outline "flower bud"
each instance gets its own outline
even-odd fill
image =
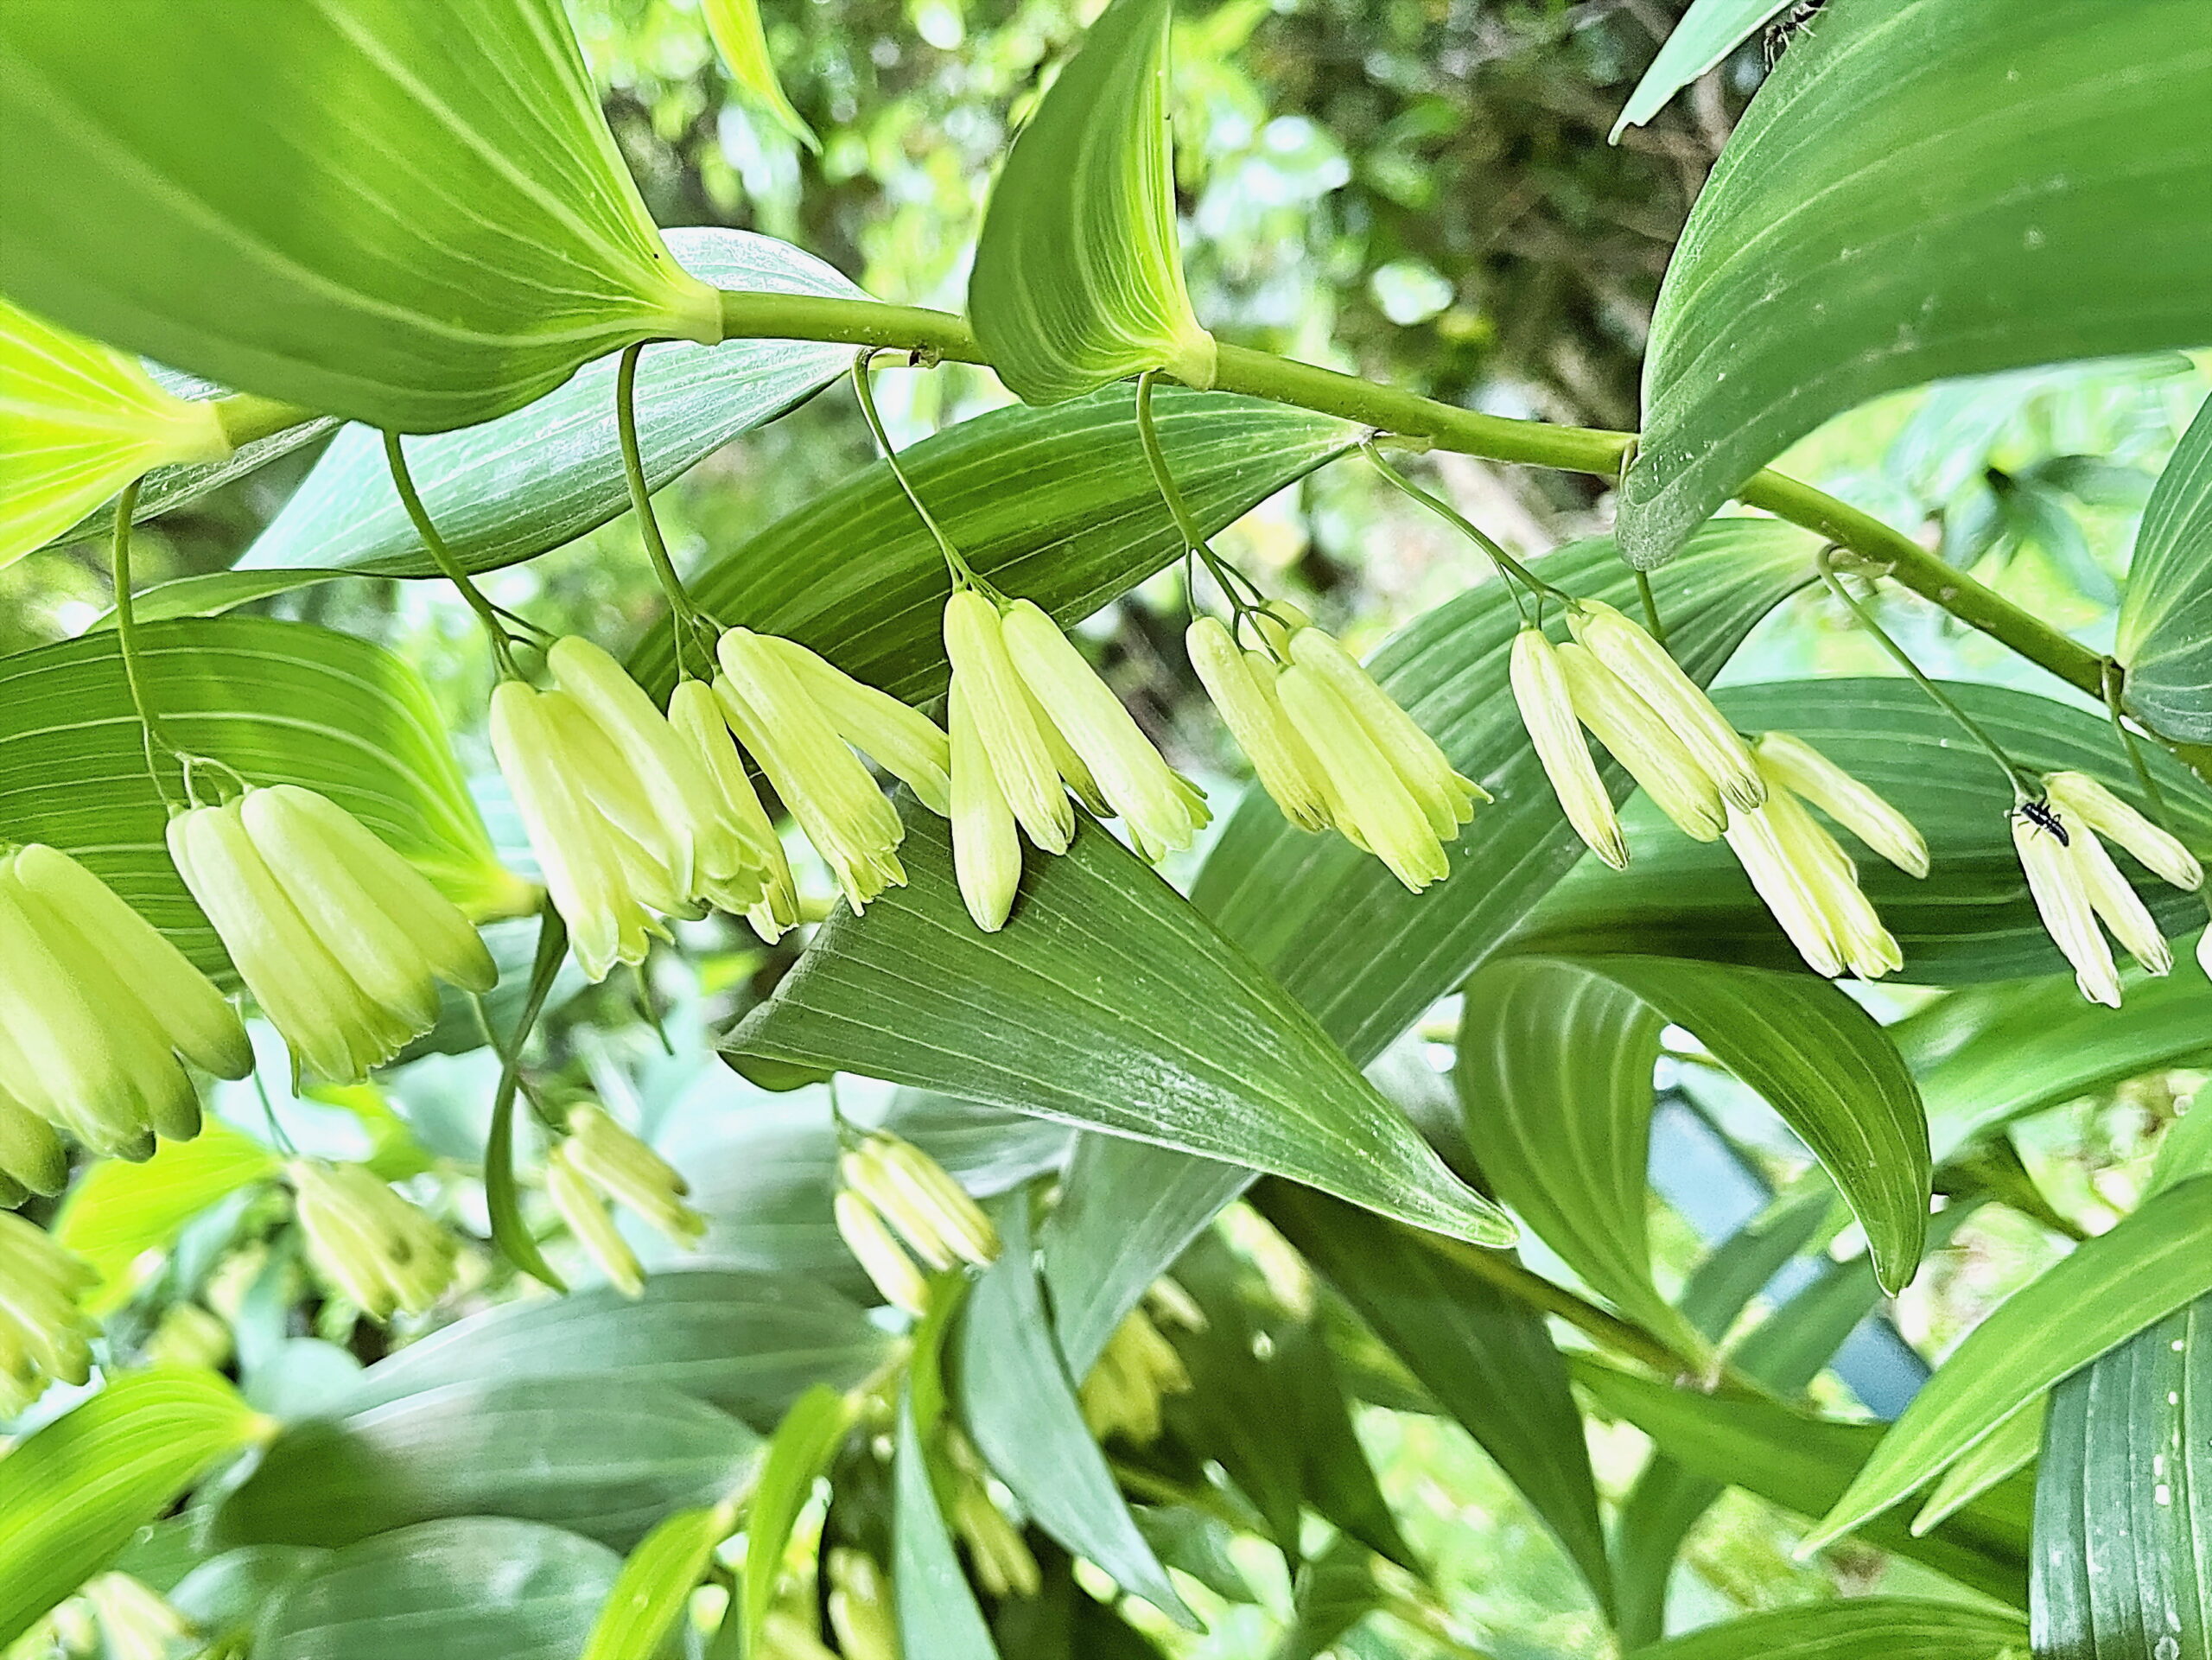
[[[1592,652],[1672,729],[1731,805],[1748,811],[1764,801],[1767,787],[1744,740],[1704,692],[1645,630],[1603,601],[1585,600],[1567,612],[1567,623],[1574,639]]]
[[[853,1549],[836,1546],[828,1554],[828,1570],[830,1587],[826,1600],[829,1617],[840,1649],[846,1660],[900,1660],[900,1647],[888,1583],[874,1558]]]
[[[2070,824],[2080,824],[2097,836],[2116,842],[2145,867],[2171,885],[2186,891],[2196,891],[2204,881],[2201,863],[2180,841],[2093,777],[2072,770],[2047,774],[2044,781],[2050,805]]]
[[[1011,811],[1033,843],[1052,854],[1064,853],[1074,836],[1075,822],[1061,774],[1044,733],[1048,724],[1008,654],[997,607],[978,589],[957,588],[946,602],[943,634],[954,675],[966,683],[969,705],[982,745]]]
[[[943,1272],[959,1260],[981,1267],[996,1259],[1001,1242],[989,1218],[943,1167],[912,1143],[884,1132],[874,1132],[841,1158],[841,1172],[846,1185],[860,1193],[898,1229],[910,1247],[935,1269]]]
[[[4,1086],[0,1086],[0,1173],[29,1192],[48,1196],[60,1194],[67,1184],[69,1166],[66,1151],[47,1119],[10,1097]]]
[[[1726,809],[1713,778],[1654,710],[1586,647],[1571,642],[1557,647],[1557,656],[1579,720],[1672,822],[1694,840],[1709,843],[1720,837],[1727,823]]]
[[[925,715],[887,692],[854,678],[798,642],[776,636],[760,636],[770,651],[782,658],[802,686],[847,742],[912,788],[924,806],[944,817],[950,814],[950,748],[947,734]]]
[[[582,1103],[571,1110],[566,1121],[570,1135],[560,1146],[571,1167],[601,1193],[632,1211],[679,1246],[694,1246],[707,1231],[706,1220],[684,1200],[690,1189],[683,1177],[646,1144],[595,1105]]]
[[[2069,852],[2075,830],[2045,804],[2030,804],[2011,812],[2011,826],[2016,850],[2046,930],[2075,971],[2078,988],[2087,999],[2114,1008],[2120,1007],[2121,996],[2116,970],[2082,881],[2082,871]]]
[[[950,728],[952,835],[956,874],[963,902],[976,925],[985,932],[996,932],[1005,925],[1019,887],[1022,865],[1015,819],[999,785],[974,718],[967,683],[956,672],[948,696],[948,714]]]
[[[90,1376],[92,1323],[79,1306],[80,1297],[98,1283],[99,1275],[35,1224],[11,1212],[0,1211],[0,1417],[13,1418],[36,1400],[51,1380],[81,1385]]]
[[[1052,620],[1030,601],[1019,599],[1007,607],[1001,631],[1008,658],[1049,721],[1087,766],[1109,807],[1123,819],[1141,855],[1153,862],[1188,846],[1211,817],[1200,792],[1170,768],[1125,709]]]
[[[309,1259],[320,1274],[374,1321],[388,1321],[396,1311],[420,1312],[433,1304],[451,1283],[457,1258],[458,1245],[448,1231],[363,1166],[296,1159],[285,1167]]]
[[[724,633],[717,650],[725,677],[715,685],[726,718],[742,747],[758,760],[782,800],[830,867],[855,914],[888,886],[904,885],[906,876],[895,854],[905,833],[895,810],[781,655],[763,638],[741,627]]]
[[[1331,635],[1311,626],[1295,630],[1290,636],[1290,661],[1317,674],[1357,722],[1420,806],[1439,843],[1448,841],[1471,818],[1475,804],[1491,799],[1479,785],[1457,773],[1440,747]]]
[[[2172,953],[2151,912],[2119,869],[2096,834],[2085,824],[2069,817],[2067,821],[2071,833],[2066,851],[2079,883],[2092,908],[2111,934],[2148,974],[2161,976],[2171,972]]]
[[[1335,690],[1308,666],[1294,663],[1281,674],[1275,686],[1285,716],[1315,758],[1340,806],[1337,823],[1347,837],[1380,858],[1410,891],[1417,892],[1449,874],[1446,855],[1424,811],[1368,731],[1336,694]]]
[[[1101,1441],[1118,1433],[1140,1446],[1157,1440],[1163,1430],[1162,1402],[1165,1395],[1188,1392],[1192,1383],[1178,1353],[1141,1309],[1132,1311],[1115,1330],[1078,1393],[1087,1426]]]
[[[713,820],[715,806],[702,768],[646,693],[610,654],[589,640],[574,635],[558,638],[548,650],[545,662],[556,687],[570,697],[601,734],[635,782],[635,793],[649,806],[651,819],[632,828],[633,835],[662,849],[677,887],[689,896],[696,888],[695,862],[699,834]]]
[[[1610,798],[1592,762],[1576,716],[1556,647],[1539,627],[1522,627],[1511,647],[1510,681],[1533,746],[1572,828],[1606,865],[1617,869],[1626,867],[1630,855]]]
[[[642,1294],[645,1281],[644,1271],[634,1252],[619,1232],[598,1194],[567,1157],[569,1143],[563,1142],[548,1153],[544,1170],[547,1194],[563,1222],[613,1286],[632,1300]]]
[[[1802,740],[1784,732],[1768,732],[1757,741],[1755,759],[1763,776],[1792,792],[1853,832],[1884,859],[1912,876],[1924,878],[1930,868],[1925,840],[1907,817],[1878,793]]]
[[[978,1580],[988,1594],[995,1598],[1034,1598],[1041,1587],[1041,1570],[1026,1540],[994,1503],[982,1480],[970,1477],[958,1483],[952,1506],[951,1525],[967,1548]]]
[[[1194,620],[1186,633],[1186,650],[1194,669],[1234,740],[1251,762],[1259,782],[1291,822],[1307,831],[1326,829],[1330,817],[1318,766],[1285,718],[1272,690],[1276,665],[1263,658],[1256,665],[1218,620],[1206,615]]]
[[[772,944],[798,919],[796,889],[784,850],[732,739],[715,690],[703,681],[685,678],[671,692],[668,722],[706,777],[709,788],[708,814],[699,829],[696,895],[729,914],[743,914],[761,938]]]
[[[758,1660],[840,1660],[838,1657],[821,1644],[817,1629],[811,1623],[811,1614],[804,1621],[787,1608],[778,1607],[768,1613],[762,1631]]]
[[[1832,836],[1817,823],[1795,795],[1770,779],[1767,801],[1758,811],[1764,816],[1779,846],[1821,914],[1826,935],[1848,967],[1863,979],[1874,980],[1903,967],[1902,952],[1859,886],[1855,866]]]
[[[1807,874],[1778,835],[1772,816],[1764,809],[1731,810],[1725,837],[1763,901],[1813,971],[1831,979],[1841,974],[1847,964],[1840,944],[1832,934],[1826,913]]]
[[[918,1318],[925,1311],[928,1297],[927,1282],[892,1234],[875,1208],[852,1188],[840,1188],[833,1203],[835,1218],[842,1239],[885,1301]]]

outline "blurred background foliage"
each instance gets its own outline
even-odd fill
[[[1707,171],[1763,70],[1751,44],[1615,149],[1605,131],[1682,6],[1668,0],[1230,0],[1179,7],[1175,123],[1191,284],[1200,317],[1223,335],[1389,378],[1447,401],[1573,423],[1633,426],[1643,339],[1669,250]],[[764,0],[769,40],[790,99],[823,140],[817,155],[734,95],[690,0],[570,0],[621,146],[662,223],[741,226],[798,242],[887,300],[958,308],[992,163],[1096,0]],[[2175,358],[2036,370],[1885,398],[1812,436],[1783,465],[1905,527],[2062,627],[2105,646],[2141,500],[2212,374]],[[721,1067],[699,1035],[772,980],[776,956],[705,924],[641,983],[556,997],[538,1087],[607,1097],[692,1172],[727,1252],[779,1194],[773,1162],[739,1180],[715,1155],[716,1129],[734,1110],[789,1118],[796,1143],[828,1133],[819,1091],[772,1098]],[[1446,1421],[1373,1405],[1361,1428],[1414,1548],[1434,1566],[1440,1604],[1395,1593],[1337,1644],[1344,1656],[1586,1657],[1605,1651],[1599,1621],[1553,1542],[1470,1440]],[[111,1329],[119,1352],[235,1354],[260,1405],[306,1397],[374,1356],[375,1327],[342,1320],[317,1339],[293,1239],[250,1193],[196,1220],[156,1277],[134,1285]],[[1363,648],[1486,573],[1478,552],[1351,461],[1326,470],[1247,518],[1224,541],[1246,569]],[[378,1157],[474,1231],[485,1230],[474,1164],[494,1062],[459,1021],[378,1089],[274,1104],[306,1151]],[[726,548],[870,459],[865,427],[836,389],[705,461],[659,498],[680,562]],[[1909,1593],[1930,1577],[1854,1546],[1797,1565],[1783,1514],[1733,1491],[1693,1533],[1674,1612],[1681,1624],[1880,1583]],[[2068,1228],[2099,1231],[2133,1199],[2158,1130],[2203,1075],[2175,1072],[2044,1115],[2014,1135],[2024,1167]],[[367,580],[310,588],[264,607],[380,638],[421,665],[480,765],[470,720],[489,679],[469,618],[441,585]],[[1121,689],[1179,764],[1217,785],[1230,754],[1175,648],[1182,599],[1170,571],[1084,631]],[[493,596],[553,627],[626,645],[658,614],[654,587],[627,519],[488,582]],[[2050,1229],[1991,1206],[1962,1228],[1893,1311],[1897,1330],[1929,1360],[2063,1248]],[[1588,480],[1436,456],[1429,478],[1509,548],[1535,553],[1607,522],[1605,493]],[[143,582],[229,565],[313,461],[309,449],[146,528]],[[0,574],[0,651],[79,632],[105,610],[105,558],[83,546],[41,555]],[[1888,671],[1875,649],[1814,596],[1770,618],[1730,671],[1736,680]],[[1279,1558],[1258,1545],[1237,1555],[1261,1601],[1207,1606],[1212,1634],[1154,1633],[1178,1655],[1217,1660],[1313,1652],[1285,1634],[1292,1595]],[[1807,1163],[1767,1111],[1698,1068],[1685,1059],[1681,1109],[1727,1132],[1769,1187],[1784,1188]],[[2071,694],[1910,596],[1891,597],[1886,620],[1930,670]],[[882,375],[886,413],[902,443],[1006,399],[982,371]],[[1599,1479],[1618,1498],[1643,1457],[1640,1436],[1599,1429]],[[1675,1283],[1702,1249],[1694,1221],[1669,1212],[1656,1233]],[[219,1089],[221,1116],[251,1129],[269,1110],[247,1084]],[[477,1254],[473,1301],[512,1294],[506,1270]],[[1449,1051],[1413,1044],[1433,1086]]]

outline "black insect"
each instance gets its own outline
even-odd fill
[[[2026,802],[2018,808],[2018,813],[2031,824],[2053,835],[2063,847],[2070,845],[2070,838],[2063,821],[2047,800],[2037,799]]]
[[[1763,47],[1765,68],[1770,73],[1794,38],[1801,33],[1808,31],[1814,19],[1822,9],[1825,0],[1792,0],[1786,10],[1769,23],[1764,32]]]

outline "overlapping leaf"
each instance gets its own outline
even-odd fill
[[[2157,730],[2180,740],[2212,743],[2212,398],[2208,398],[2173,454],[2144,509],[2119,620],[2115,655],[2126,668],[2126,696],[2128,707]]]
[[[964,1660],[996,1660],[997,1651],[954,1549],[934,1487],[912,1388],[901,1390],[893,1478],[894,1511],[893,1579],[902,1650],[914,1656],[960,1656]]]
[[[103,1309],[121,1302],[133,1287],[131,1271],[147,1252],[166,1247],[189,1220],[230,1193],[274,1173],[280,1161],[267,1147],[218,1123],[210,1123],[190,1142],[162,1141],[152,1158],[140,1163],[109,1158],[90,1166],[73,1184],[53,1228],[59,1243],[99,1271],[103,1282],[89,1299],[92,1307]]]
[[[1629,99],[1608,137],[1617,143],[1626,127],[1644,125],[1681,89],[1721,63],[1740,45],[1791,3],[1791,0],[1695,0],[1674,27]]]
[[[709,1567],[715,1549],[735,1525],[731,1510],[717,1506],[683,1510],[671,1513],[642,1541],[626,1560],[591,1633],[582,1660],[652,1660],[683,1619],[693,1591]]]
[[[2016,1617],[1957,1603],[1891,1597],[1866,1597],[1815,1603],[1743,1617],[1633,1651],[1634,1660],[2006,1660],[2020,1652],[2027,1634]]]

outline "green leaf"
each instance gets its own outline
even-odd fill
[[[264,1612],[254,1637],[256,1660],[572,1660],[589,1638],[599,1609],[617,1580],[620,1560],[603,1545],[540,1524],[494,1517],[433,1521],[361,1542],[332,1555],[315,1571],[293,1583]]]
[[[72,328],[242,390],[397,429],[431,432],[491,419],[552,390],[584,362],[644,339],[720,340],[719,300],[671,260],[622,164],[558,0],[455,0],[428,9],[387,0],[242,0],[211,14],[153,7],[125,16],[57,0],[16,0],[0,12],[0,149],[15,160],[0,185],[0,290]]]
[[[1685,1470],[1711,1480],[1739,1487],[1804,1517],[1817,1515],[1842,1492],[1882,1437],[1884,1427],[1809,1416],[1764,1398],[1709,1395],[1637,1377],[1592,1360],[1572,1361],[1573,1375],[1605,1411],[1632,1423]],[[1960,1583],[2013,1606],[2026,1606],[2031,1486],[2024,1478],[2014,1477],[1978,1498],[1924,1537],[1911,1534],[1899,1517],[1878,1520],[1862,1531],[1865,1542],[1935,1568]]]
[[[2115,655],[2126,668],[2125,691],[2128,708],[2158,730],[2185,741],[2212,742],[2212,564],[2206,550],[2212,543],[2212,398],[2206,399],[2174,452],[2143,511],[2120,616]]]
[[[94,1163],[76,1179],[54,1224],[55,1239],[99,1272],[102,1282],[87,1301],[96,1313],[118,1307],[137,1283],[134,1270],[147,1253],[165,1249],[189,1220],[230,1193],[275,1173],[280,1161],[270,1149],[220,1123],[211,1122],[190,1142],[162,1141],[152,1158],[139,1163],[109,1158]]]
[[[995,1660],[998,1655],[973,1592],[963,1575],[934,1491],[911,1384],[900,1392],[896,1450],[893,1457],[894,1547],[893,1577],[898,1624],[903,1651],[916,1660]]]
[[[1384,1222],[1313,1192],[1276,1183],[1262,1183],[1254,1196],[1263,1214],[1345,1299],[1453,1418],[1478,1441],[1549,1527],[1604,1606],[1611,1605],[1611,1582],[1581,1419],[1567,1388],[1567,1372],[1541,1317]]]
[[[1180,268],[1167,105],[1171,0],[1115,0],[1095,22],[1014,142],[988,200],[969,283],[967,308],[977,336],[1001,380],[1027,404],[1056,404],[1143,370],[1163,369],[1192,387],[1213,385],[1216,345],[1193,316]]]
[[[2024,1653],[2027,1632],[2016,1616],[1957,1603],[1885,1597],[1855,1597],[1749,1615],[1632,1651],[1632,1660],[2008,1660]]]
[[[179,1367],[161,1367],[113,1377],[99,1391],[15,1445],[0,1461],[0,1643],[10,1642],[111,1561],[137,1529],[155,1520],[214,1462],[265,1433],[269,1422],[245,1405],[227,1382],[210,1371]]]
[[[1090,1434],[1053,1338],[1036,1278],[1025,1191],[1018,1191],[995,1211],[1002,1243],[1000,1257],[976,1282],[952,1344],[951,1391],[973,1443],[1038,1527],[1077,1555],[1090,1561],[1129,1592],[1195,1630],[1197,1623],[1136,1526],[1103,1454]]]
[[[1065,626],[1078,621],[1182,555],[1182,540],[1146,467],[1128,391],[1112,388],[1096,398],[1046,410],[1010,407],[963,422],[900,452],[901,467],[972,568],[1005,591],[1030,598]],[[950,677],[942,645],[942,609],[950,589],[944,558],[884,462],[878,461],[762,531],[686,581],[701,606],[723,622],[791,637],[830,657],[849,673],[916,703],[943,692]],[[1352,446],[1359,432],[1352,424],[1259,399],[1165,389],[1155,398],[1154,414],[1168,462],[1200,527],[1211,534]],[[651,629],[629,663],[642,682],[662,690],[673,682],[667,629]]]
[[[1915,686],[1899,678],[1795,681],[1725,689],[1715,701],[1745,730],[1788,729],[1887,798],[1925,834],[1933,867],[1928,879],[1910,878],[1842,836],[1858,864],[1862,886],[1904,951],[1904,983],[1952,985],[2055,974],[2068,968],[2040,923],[2010,838],[2011,784]],[[1560,884],[1529,920],[1517,947],[1552,953],[1627,951],[1803,970],[1802,962],[1766,912],[1725,845],[1691,843],[1638,801],[1624,815],[1637,861],[1624,873],[1590,865]],[[1990,686],[1951,683],[1945,688],[2029,772],[2080,769],[2133,799],[2139,790],[2105,719],[2046,698]],[[2212,850],[2212,800],[2170,756],[2150,754],[2185,843]],[[2170,936],[2202,926],[2202,902],[2131,868],[2141,895]]]
[[[1694,0],[1666,39],[1609,132],[1609,142],[1617,143],[1626,128],[1644,125],[1681,89],[1715,67],[1790,4],[1792,0]]]
[[[2117,11],[2105,0],[2046,0],[2027,11],[2007,0],[1835,0],[1794,41],[1737,127],[1694,209],[1662,288],[1646,360],[1643,439],[1623,488],[1618,534],[1629,558],[1656,566],[1764,465],[1825,420],[1881,393],[1951,376],[2212,342],[2212,241],[2178,205],[2212,193],[2212,67],[2200,50],[2177,48],[2201,23],[2197,0],[2140,0]]]
[[[766,1430],[813,1383],[849,1388],[874,1373],[887,1355],[887,1342],[855,1304],[803,1277],[700,1269],[650,1275],[642,1296],[633,1301],[610,1288],[596,1288],[560,1298],[502,1306],[455,1323],[369,1368],[344,1406],[357,1412],[451,1384],[588,1377],[613,1401],[635,1385],[671,1386]]]
[[[2036,1654],[2058,1660],[2177,1660],[2212,1647],[2212,1299],[2202,1298],[2145,1329],[2058,1385],[2051,1398],[2037,1489]]]
[[[1930,1480],[1990,1434],[2022,1404],[2106,1351],[2212,1288],[2212,1180],[2196,1177],[2158,1193],[2108,1232],[2091,1239],[1998,1307],[1950,1355],[1885,1436],[1872,1458],[1814,1531],[1813,1542],[1824,1542],[1853,1530]]]
[[[1458,1183],[1409,1125],[1265,974],[1109,833],[1086,822],[1065,855],[1030,861],[1009,927],[985,935],[969,922],[954,882],[950,836],[941,822],[908,801],[902,855],[909,881],[875,901],[863,919],[839,913],[823,925],[804,958],[728,1040],[731,1050],[859,1072],[1287,1175],[1409,1222],[1487,1243],[1512,1237],[1495,1206]]]
[[[774,1604],[776,1589],[790,1538],[801,1512],[857,1417],[855,1402],[826,1386],[816,1385],[794,1402],[772,1434],[747,1507],[742,1587],[743,1654],[758,1653],[766,1620]]]
[[[0,300],[0,569],[51,540],[131,481],[164,463],[219,461],[232,446],[213,404],[181,399],[158,385],[135,358],[57,328]]]
[[[1927,1533],[1962,1506],[2037,1459],[2044,1431],[2046,1402],[2036,1396],[2014,1411],[1982,1441],[1953,1464],[1932,1490],[1910,1526],[1916,1535]]]
[[[810,127],[792,106],[781,87],[768,47],[757,0],[702,0],[705,20],[716,49],[733,81],[749,101],[760,108],[789,134],[818,155],[822,145]]]
[[[498,914],[528,900],[529,887],[499,868],[429,690],[411,667],[381,646],[303,623],[232,619],[148,626],[141,647],[145,684],[181,746],[225,762],[257,784],[294,783],[319,792],[353,813],[474,915]],[[112,635],[103,633],[0,658],[0,839],[44,842],[75,855],[163,931],[204,970],[227,976],[228,959],[170,862],[164,840],[168,811],[149,775],[144,743]],[[162,767],[171,793],[182,798],[173,763]]]
[[[451,1384],[333,1419],[314,1419],[289,1428],[267,1447],[253,1472],[227,1493],[210,1520],[211,1537],[221,1547],[274,1543],[336,1547],[420,1522],[467,1515],[501,1516],[557,1526],[626,1552],[671,1509],[712,1504],[740,1486],[759,1460],[760,1439],[734,1417],[670,1385],[629,1380],[616,1392],[601,1375]]]
[[[1270,1660],[1310,1660],[1334,1645],[1386,1600],[1373,1569],[1370,1553],[1356,1540],[1340,1536],[1319,1555],[1300,1566],[1293,1588],[1293,1619],[1273,1653]]]
[[[679,1511],[667,1516],[637,1547],[625,1562],[583,1650],[582,1660],[652,1660],[687,1612],[690,1595],[709,1568],[715,1549],[736,1525],[733,1508],[726,1505]]]
[[[1292,1392],[1305,1503],[1345,1536],[1417,1575],[1424,1573],[1424,1564],[1403,1536],[1358,1436],[1339,1371],[1317,1319],[1307,1319],[1293,1323],[1274,1322],[1268,1332],[1274,1345],[1273,1364],[1286,1378]]]

